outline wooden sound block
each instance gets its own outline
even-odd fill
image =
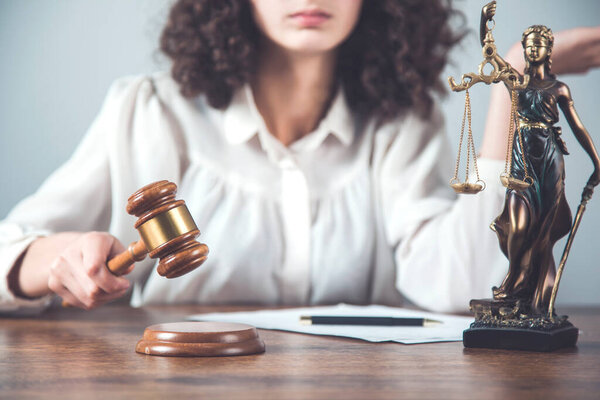
[[[265,344],[259,337],[256,328],[250,325],[234,323],[208,322],[180,322],[152,325],[146,328],[142,339],[136,344],[136,352],[149,355],[195,357],[232,356],[256,354],[265,352]]]

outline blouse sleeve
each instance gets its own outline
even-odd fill
[[[396,286],[402,295],[420,307],[441,312],[466,311],[471,298],[491,297],[491,286],[499,284],[506,270],[507,262],[500,250],[496,236],[489,226],[493,219],[500,213],[505,191],[501,185],[498,177],[503,167],[503,161],[478,159],[479,176],[487,185],[486,190],[476,195],[461,195],[457,197],[449,186],[449,181],[455,171],[449,144],[443,130],[443,119],[439,110],[435,110],[430,118],[426,121],[414,115],[409,115],[376,135],[374,160],[379,160],[379,188],[386,238],[394,253],[396,268]]]
[[[110,89],[100,112],[71,158],[48,178],[36,192],[19,203],[0,224],[0,312],[24,311],[24,309],[40,309],[47,305],[51,299],[50,295],[34,300],[17,298],[10,290],[8,284],[8,275],[17,259],[36,238],[57,232],[74,231],[107,230],[110,224],[111,210],[111,176],[109,162],[108,139],[114,129],[114,120],[131,98],[134,85],[129,80],[125,79],[116,82]]]

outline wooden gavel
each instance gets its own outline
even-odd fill
[[[157,271],[160,275],[169,278],[175,278],[185,274],[200,266],[207,258],[208,248],[205,244],[199,243],[195,239],[200,233],[183,200],[174,200],[177,187],[174,183],[164,180],[144,186],[129,197],[126,212],[139,218],[134,225],[141,237],[139,241],[131,243],[126,251],[108,261],[107,267],[113,274],[118,276],[124,274],[134,262],[144,260],[147,254],[152,258],[160,258]],[[64,306],[69,305],[63,301]]]
[[[134,226],[138,231],[141,237],[139,241],[131,243],[126,251],[112,258],[107,264],[109,270],[116,275],[123,275],[134,262],[143,260],[148,253],[151,258],[160,258],[157,271],[160,275],[169,278],[179,277],[193,270],[202,264],[207,258],[208,248],[205,244],[199,243],[195,239],[200,233],[183,200],[174,200],[177,187],[174,183],[163,180],[144,186],[129,197],[126,211],[131,215],[135,215],[138,219]]]

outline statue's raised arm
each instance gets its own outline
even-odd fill
[[[488,84],[503,82],[509,90],[522,89],[527,87],[529,77],[527,75],[523,76],[505,61],[497,52],[492,32],[494,26],[490,27],[488,22],[493,21],[496,9],[496,1],[492,1],[484,6],[482,10],[480,26],[480,39],[484,60],[479,64],[478,73],[467,73],[462,75],[461,83],[457,84],[453,78],[449,76],[448,81],[451,89],[456,92],[465,90],[477,83],[482,82]],[[484,67],[489,64],[493,70],[487,75],[484,71]]]
[[[496,1],[492,1],[484,6],[482,10],[480,22],[480,42],[482,47],[485,45],[484,41],[489,31],[490,35],[494,26],[490,27],[488,25],[489,21],[494,21],[493,17],[495,16],[496,8]]]

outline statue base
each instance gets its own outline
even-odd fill
[[[567,316],[549,318],[545,315],[533,313],[529,305],[517,299],[504,300],[482,299],[470,301],[470,307],[475,316],[475,320],[468,329],[463,332],[463,345],[468,348],[481,348],[508,349],[547,352],[563,348],[575,346],[578,338],[578,329],[567,320]]]

